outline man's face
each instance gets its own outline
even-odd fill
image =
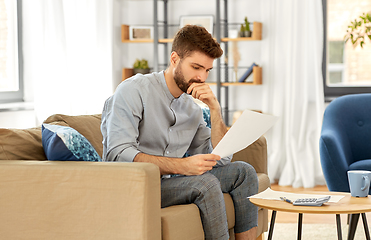
[[[189,56],[179,60],[179,62],[175,69],[174,78],[177,85],[183,92],[187,92],[188,87],[193,83],[204,83],[206,80],[210,71],[212,68],[214,59],[207,56],[207,55],[200,52],[194,52]]]

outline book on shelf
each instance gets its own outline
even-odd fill
[[[238,81],[239,82],[245,82],[247,78],[251,75],[253,71],[253,67],[255,66],[259,66],[255,63],[253,63],[243,75],[242,75]]]

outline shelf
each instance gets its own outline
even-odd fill
[[[143,39],[133,40],[125,39],[121,41],[124,43],[152,43],[155,41],[152,39]],[[172,39],[159,39],[158,42],[161,43],[170,43],[174,40]]]
[[[123,24],[122,26],[121,24],[121,41],[124,43],[152,43],[155,41],[152,39],[142,39],[130,40],[129,27],[129,25],[127,25]],[[173,41],[173,39],[159,39],[159,43],[168,43]]]
[[[123,81],[130,77],[134,75],[133,70],[132,68],[123,68],[122,71],[122,81]]]
[[[173,39],[159,39],[159,41],[158,39],[159,43],[169,43],[173,42]]]
[[[247,37],[229,38],[221,38],[221,42],[238,41],[253,41],[262,40],[262,23],[260,22],[253,22],[253,28],[252,35],[251,37]]]
[[[261,85],[259,84],[254,83],[252,82],[241,82],[243,83],[237,82],[225,82],[221,83],[221,86],[238,86],[253,85]],[[217,85],[217,83],[215,82],[206,82],[210,85]]]
[[[261,85],[262,83],[262,67],[256,66],[257,67],[253,67],[253,81],[251,82],[223,82],[222,81],[221,86],[235,86],[252,85]],[[217,83],[215,82],[208,82],[209,85],[217,85]]]
[[[260,67],[254,67],[253,70],[253,82],[224,82],[220,84],[223,86],[233,86],[252,85],[261,85],[262,83],[262,68]],[[123,68],[122,71],[122,81],[134,75],[133,73],[133,69],[131,68]],[[209,85],[217,85],[217,83],[215,82],[208,82]]]
[[[252,36],[250,37],[229,38],[221,38],[221,42],[236,41],[254,41],[261,40],[262,38],[262,23],[258,22],[253,22],[253,29]],[[121,41],[124,43],[152,43],[155,41],[152,39],[144,39],[130,40],[129,37],[129,25],[122,25],[121,28]],[[174,40],[172,39],[159,39],[158,42],[161,43],[170,43]]]

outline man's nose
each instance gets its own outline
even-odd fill
[[[207,72],[203,72],[203,73],[198,74],[197,79],[198,80],[203,83],[205,82],[208,76]]]

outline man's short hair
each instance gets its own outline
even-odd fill
[[[198,26],[194,25],[186,25],[178,31],[174,38],[172,47],[172,51],[176,52],[180,57],[181,59],[190,56],[193,52],[198,51],[204,53],[208,56],[215,59],[221,57],[223,53],[223,51],[217,41],[213,39],[212,35],[203,27]]]

